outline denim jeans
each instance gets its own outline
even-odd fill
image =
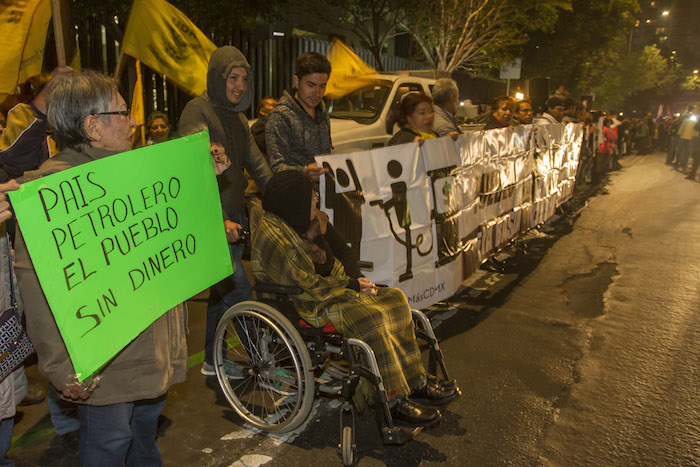
[[[9,417],[0,421],[0,466],[13,466],[15,465],[14,461],[5,457],[11,446],[14,423],[14,417]]]
[[[213,350],[216,328],[223,314],[232,306],[238,303],[252,298],[251,286],[246,276],[241,260],[244,247],[243,243],[229,245],[230,253],[234,271],[232,275],[224,279],[210,288],[207,310],[205,344],[205,362],[213,365]],[[248,226],[247,217],[243,214],[235,214],[230,220],[239,224],[247,230]]]
[[[162,466],[162,460],[156,444],[157,420],[165,405],[166,395],[154,399],[100,406],[79,405],[81,420],[79,453],[80,465],[86,467],[92,466],[109,467]]]
[[[680,138],[678,147],[677,152],[677,157],[676,161],[675,166],[681,170],[684,170],[687,164],[689,158],[693,149],[694,141],[693,139],[688,140]]]
[[[59,399],[57,395],[57,391],[50,381],[47,385],[47,401],[50,413],[51,421],[56,431],[57,435],[61,436],[76,431],[80,428],[80,423],[78,409],[78,405],[70,402]]]
[[[678,148],[678,142],[680,139],[680,137],[676,135],[671,135],[669,142],[669,148],[667,154],[666,163],[671,164],[677,156]]]

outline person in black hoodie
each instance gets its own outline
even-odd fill
[[[201,372],[208,376],[214,375],[213,360],[213,345],[216,328],[221,317],[228,308],[237,303],[252,298],[252,293],[241,262],[244,244],[236,244],[241,238],[240,231],[247,228],[244,194],[247,184],[243,169],[247,170],[262,191],[272,174],[250,131],[247,119],[243,113],[251,105],[251,93],[247,85],[252,70],[244,55],[236,47],[224,46],[214,51],[210,59],[207,76],[207,91],[190,101],[184,109],[179,122],[180,133],[186,135],[205,129],[209,130],[211,142],[221,144],[232,165],[218,177],[218,181],[227,238],[229,242],[234,270],[232,275],[211,287],[208,301],[205,346],[205,359]]]

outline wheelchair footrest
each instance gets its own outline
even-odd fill
[[[402,445],[412,440],[422,429],[422,427],[413,428],[391,427],[383,427],[382,430],[383,445]]]

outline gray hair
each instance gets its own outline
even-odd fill
[[[449,101],[451,96],[453,95],[459,99],[459,90],[455,80],[448,78],[442,78],[437,80],[432,90],[432,95],[434,103],[439,106],[446,105]]]
[[[47,114],[48,122],[53,131],[53,135],[59,150],[69,149],[80,150],[91,142],[83,126],[83,122],[88,116],[110,111],[112,97],[118,92],[119,84],[116,79],[92,70],[84,70],[52,80],[47,87]],[[110,124],[109,115],[99,116],[106,124]]]

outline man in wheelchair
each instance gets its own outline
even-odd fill
[[[303,293],[290,297],[300,316],[313,327],[323,327],[329,323],[345,337],[365,341],[374,352],[393,418],[413,426],[433,425],[441,419],[440,407],[456,398],[459,391],[453,386],[428,380],[421,359],[421,354],[416,339],[410,307],[402,291],[394,288],[377,288],[368,278],[360,277],[357,259],[348,259],[346,250],[340,248],[346,267],[335,257],[342,242],[329,224],[326,228],[323,220],[312,222],[318,217],[312,181],[299,171],[291,170],[275,174],[268,184],[263,199],[264,214],[253,238],[251,260],[256,281],[300,288]],[[372,398],[371,385],[361,383],[358,389],[367,398]],[[349,277],[348,271],[356,277]]]

